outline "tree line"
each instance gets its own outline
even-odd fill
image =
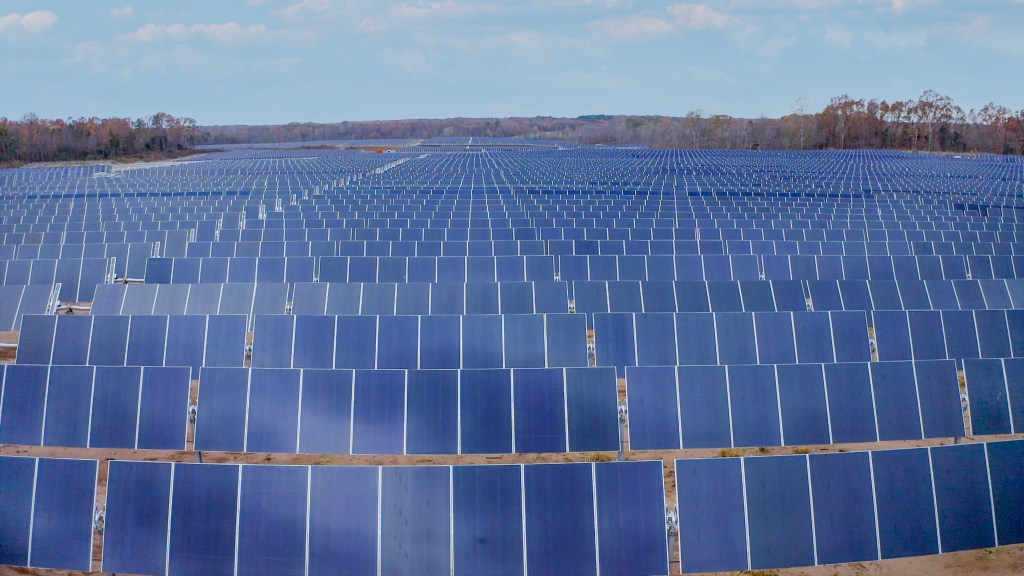
[[[0,163],[14,163],[93,160],[114,160],[127,157],[150,158],[171,156],[194,147],[204,136],[192,118],[180,118],[161,112],[148,117],[136,119],[115,118],[42,119],[30,113],[18,121],[0,117]]]
[[[574,118],[455,118],[268,125],[197,126],[194,120],[161,113],[132,121],[128,118],[45,120],[30,114],[17,121],[0,118],[0,163],[41,162],[68,160],[114,160],[126,157],[165,157],[202,145],[350,140],[422,139],[448,136],[540,138],[592,144],[621,145],[632,144],[668,148],[762,149],[814,150],[819,149],[888,149],[939,152],[975,152],[1001,154],[1024,154],[1024,112],[993,103],[965,111],[949,97],[928,89],[916,100],[892,101],[836,96],[821,111],[812,111],[802,98],[795,104],[791,113],[780,118],[743,118],[693,111],[682,117],[606,115],[591,115]]]

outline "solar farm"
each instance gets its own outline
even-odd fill
[[[0,566],[132,574],[646,575],[754,570],[868,562],[1024,544],[1024,160],[1018,157],[930,155],[880,151],[763,152],[598,147],[525,139],[439,138],[359,144],[390,152],[284,147],[238,148],[157,164],[29,167],[0,172]]]

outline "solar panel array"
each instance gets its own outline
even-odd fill
[[[722,152],[590,147],[523,140],[443,138],[380,145],[408,146],[388,155],[344,150],[241,149],[163,165],[0,169],[0,328],[18,341],[16,362],[0,367],[0,441],[30,456],[0,456],[0,565],[131,573],[430,574],[651,574],[754,569],[864,561],[1024,543],[1024,441],[993,437],[1024,434],[1024,165],[995,157],[959,158],[880,152]],[[753,447],[800,447],[803,454],[734,457]],[[47,458],[58,447],[109,461]],[[214,452],[218,461],[267,463],[185,463]],[[845,444],[881,443],[868,451],[846,452]],[[909,440],[931,447],[890,449]],[[618,450],[632,462],[606,461]]]

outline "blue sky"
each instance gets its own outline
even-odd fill
[[[19,118],[30,111],[44,117],[114,116],[137,117],[160,111],[195,118],[200,124],[269,123],[414,118],[606,114],[684,115],[691,110],[748,117],[787,115],[801,97],[815,110],[837,95],[909,100],[929,88],[952,97],[966,110],[994,101],[1016,109],[1024,108],[1024,0],[706,0],[702,2],[647,0],[173,0],[0,0],[0,116]]]

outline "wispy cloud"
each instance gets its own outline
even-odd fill
[[[109,14],[112,18],[119,19],[127,19],[131,18],[134,14],[134,8],[130,5],[126,5],[126,6],[115,8],[111,10]]]
[[[402,3],[392,6],[390,10],[392,15],[405,18],[457,17],[464,17],[489,12],[495,12],[498,7],[492,4],[461,2],[454,0],[442,0],[438,1],[423,1],[412,3]]]
[[[939,3],[937,2],[940,0],[891,0],[891,9],[897,12],[902,12],[921,6]]]
[[[543,37],[539,32],[532,30],[525,30],[502,34],[492,37],[491,40],[496,43],[502,45],[507,45],[519,48],[537,48],[543,44]]]
[[[132,32],[117,36],[121,40],[150,43],[165,40],[185,40],[199,36],[211,41],[227,44],[236,43],[242,41],[265,38],[272,33],[266,25],[259,25],[241,26],[233,21],[221,24],[208,24],[198,23],[189,25],[183,24],[174,24],[166,25],[149,23]]]
[[[604,20],[593,22],[591,26],[594,30],[615,40],[623,41],[640,40],[649,40],[664,36],[674,31],[673,25],[669,20],[648,16],[634,15],[628,17]]]
[[[914,30],[879,30],[875,29],[864,32],[864,36],[867,41],[876,48],[883,51],[896,50],[919,49],[925,46],[930,36],[930,32],[924,29]]]
[[[741,21],[732,15],[715,9],[703,3],[678,3],[666,7],[663,13],[653,13],[635,14],[627,16],[596,21],[591,24],[592,29],[615,40],[628,41],[655,39],[682,30],[718,30],[741,25]]]
[[[845,28],[838,26],[828,26],[825,31],[824,35],[824,39],[827,43],[845,50],[849,50],[852,46],[854,36],[853,32]]]
[[[695,30],[708,29],[719,29],[738,24],[740,20],[730,15],[712,8],[705,4],[680,3],[666,7],[667,11],[681,27]]]
[[[19,13],[11,13],[4,16],[0,16],[0,32],[19,27],[31,33],[41,32],[50,28],[58,21],[58,16],[52,11],[42,10],[44,11],[34,11],[23,15]]]
[[[333,6],[332,0],[299,0],[301,1],[290,4],[284,8],[273,12],[275,15],[287,18],[296,18],[311,14],[323,14],[331,10]]]

